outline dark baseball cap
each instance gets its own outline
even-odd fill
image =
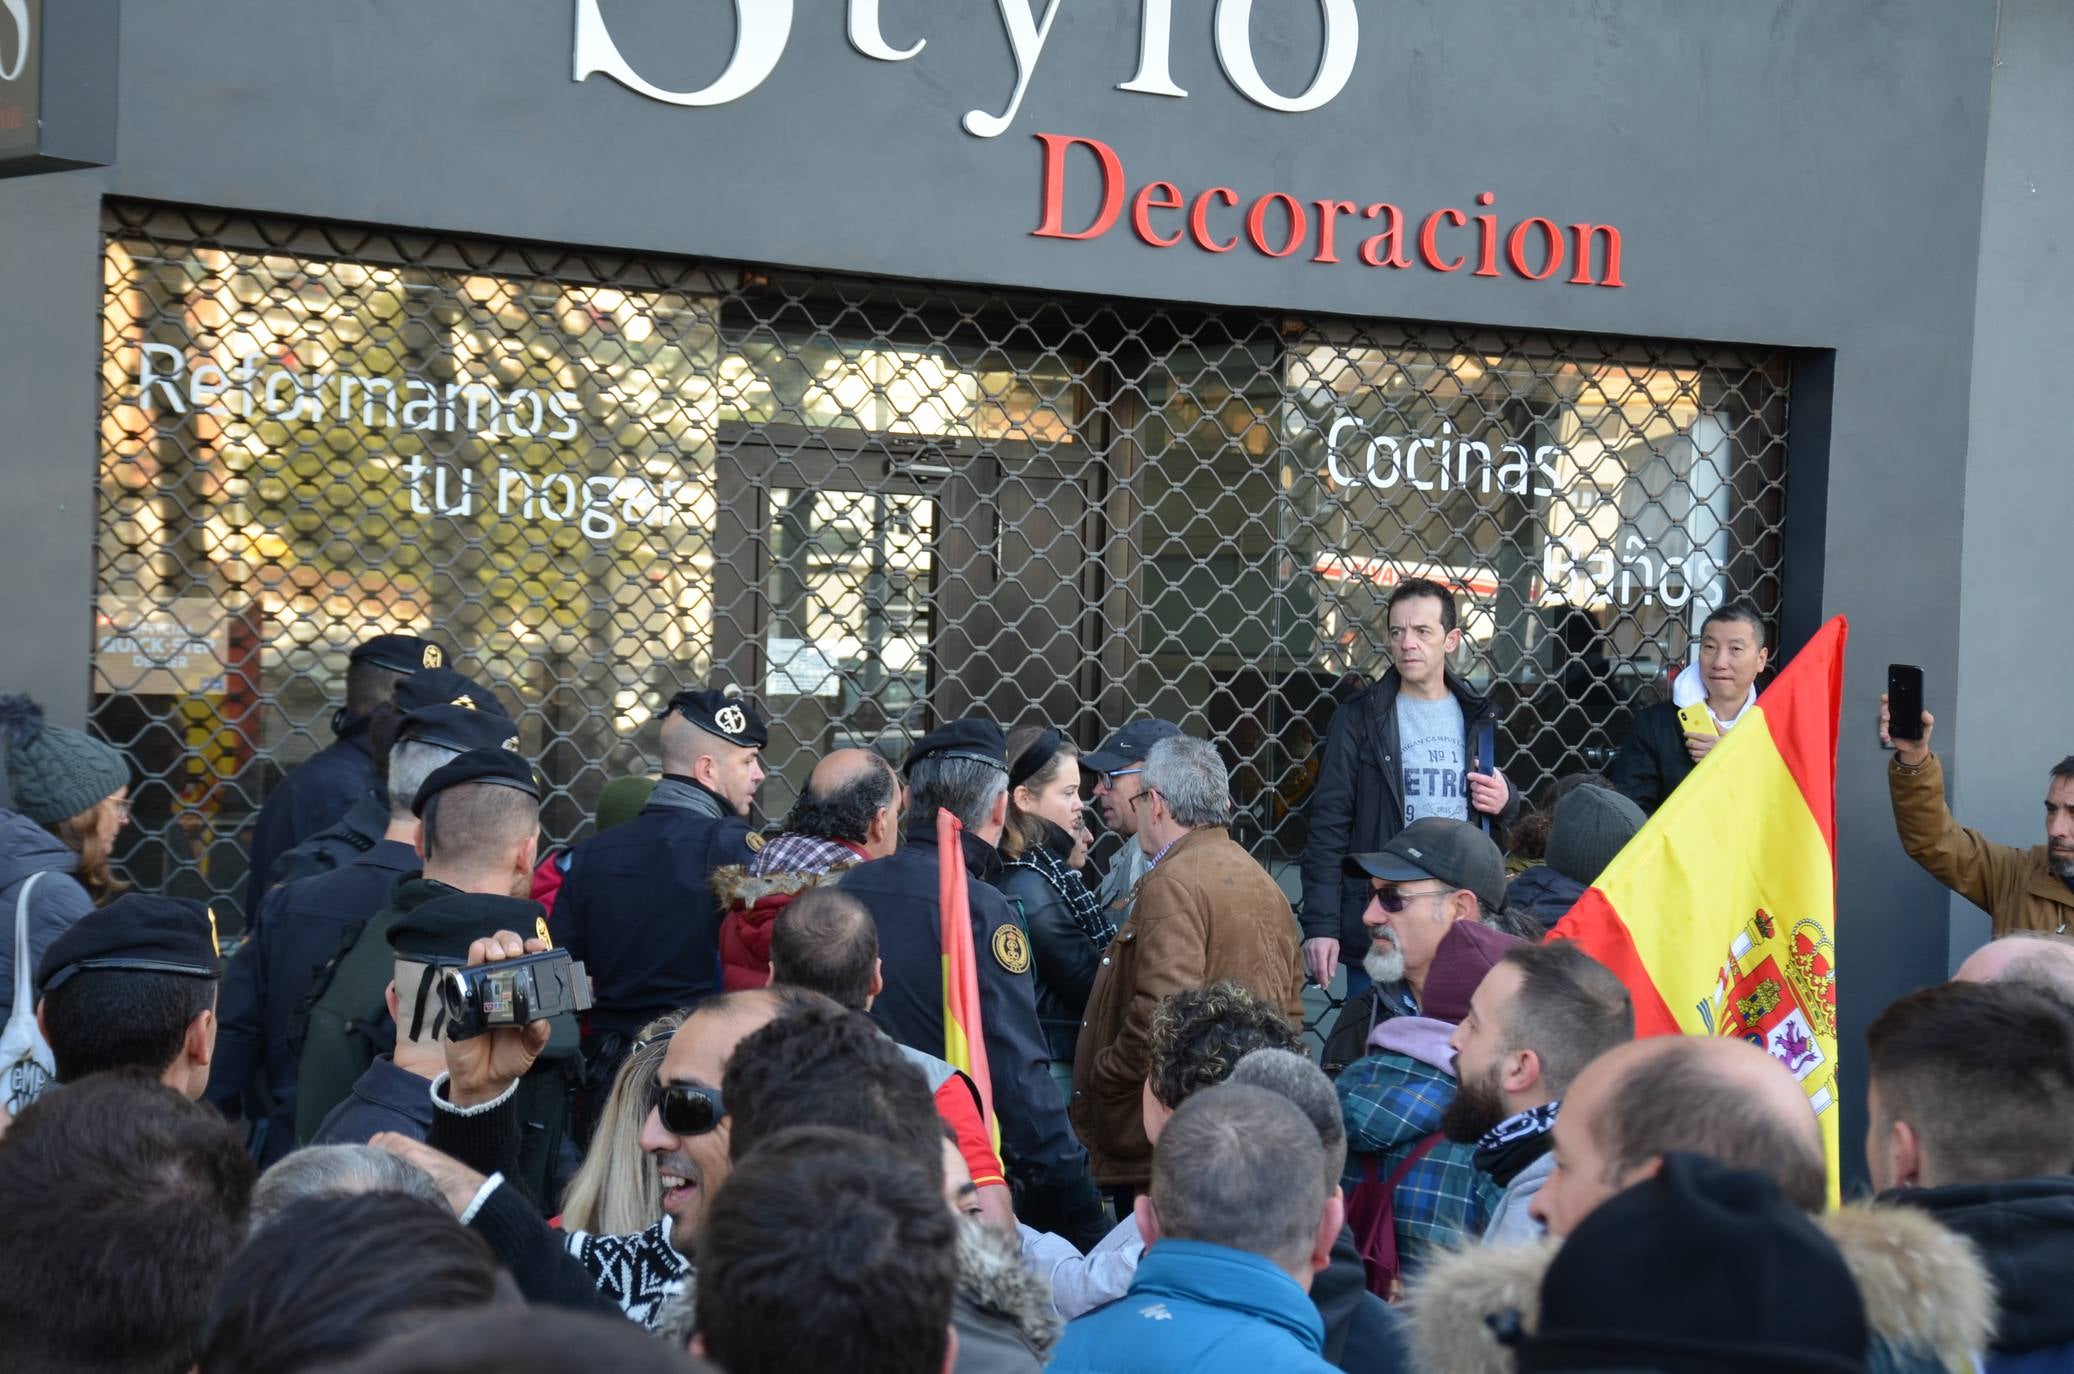
[[[1432,878],[1474,893],[1488,911],[1503,908],[1507,884],[1503,857],[1496,845],[1476,824],[1430,816],[1410,823],[1379,852],[1347,855],[1343,869],[1351,876],[1364,876],[1391,882],[1409,882]]]
[[[1080,762],[1082,767],[1095,773],[1110,773],[1120,771],[1142,763],[1155,743],[1184,733],[1178,725],[1165,720],[1147,719],[1132,722],[1117,730],[1101,747],[1082,756]]]

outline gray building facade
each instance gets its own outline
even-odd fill
[[[1840,1027],[1847,1047],[1894,994],[1942,975],[1969,918],[1899,852],[1872,720],[1888,661],[1923,664],[1960,815],[2010,843],[2030,841],[2067,662],[2031,588],[2074,479],[2034,427],[2036,376],[2074,358],[2064,237],[2074,19],[2045,0],[1854,0],[1733,7],[1438,0],[1013,0],[949,7],[913,0],[570,0],[130,5],[99,45],[73,36],[63,58],[115,88],[112,162],[0,181],[0,539],[10,551],[6,682],[130,748],[143,773],[130,871],[201,895],[238,893],[240,840],[279,768],[322,745],[347,645],[374,627],[417,627],[505,686],[556,789],[549,830],[575,836],[607,775],[641,768],[655,710],[684,681],[737,681],[776,718],[774,815],[816,750],[851,741],[894,749],[930,720],[972,708],[1093,738],[1136,712],[1171,714],[1226,745],[1248,843],[1283,872],[1300,850],[1310,755],[1338,696],[1383,667],[1380,600],[1409,574],[1455,585],[1471,641],[1456,667],[1507,707],[1506,765],[1525,786],[1604,762],[1713,604],[1755,600],[1788,655],[1833,613],[1853,624],[1838,786]]]

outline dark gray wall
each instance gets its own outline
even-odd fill
[[[1734,340],[1831,350],[1827,455],[1793,483],[1796,629],[1816,610],[1853,617],[1850,703],[1862,713],[1890,660],[1957,661],[1967,413],[1963,379],[1972,331],[1994,6],[1991,0],[1801,0],[1699,7],[1680,0],[1363,0],[1360,63],[1339,100],[1312,115],[1275,115],[1236,96],[1213,57],[1209,0],[1177,0],[1172,68],[1186,101],[1117,92],[1136,69],[1137,6],[1065,0],[1020,115],[1004,136],[978,140],[958,127],[965,111],[1004,109],[1015,71],[994,4],[886,0],[888,40],[929,44],[911,63],[876,63],[847,47],[837,5],[800,4],[788,52],[770,80],[739,103],[700,111],[651,102],[602,77],[571,83],[572,0],[345,0],[326,6],[197,0],[181,5],[132,3],[123,15],[121,139],[109,193],[325,217],[963,281],[1563,330]],[[1501,214],[1613,223],[1625,232],[1625,290],[1377,269],[1143,246],[1121,228],[1097,243],[1037,240],[1041,131],[1103,137],[1132,178],[1397,204],[1414,217],[1494,190]],[[6,470],[16,489],[80,502],[53,524],[9,501],[1,517],[36,555],[39,596],[6,599],[0,634],[49,658],[14,670],[76,716],[83,700],[89,492],[94,468],[92,179],[78,175],[7,187],[0,201],[5,281],[24,280],[5,330]],[[1937,890],[1897,856],[1871,724],[1854,714],[1840,754],[1841,957],[1847,1039],[1893,994],[1943,970],[1947,937]],[[726,61],[733,7],[722,0],[603,0],[618,45],[657,84],[699,85]],[[1288,92],[1307,83],[1318,52],[1314,6],[1262,6],[1256,47],[1267,80]],[[1976,754],[1965,784],[1979,796],[2035,771],[2032,754]],[[1940,734],[1954,742],[1968,713],[1962,700]]]
[[[2057,391],[2074,365],[2074,255],[2068,232],[2074,213],[2074,10],[2057,0],[2002,0],[1987,152],[1965,488],[1963,582],[1965,608],[1955,684],[1949,666],[1930,664],[1930,705],[1940,718],[1935,743],[1953,772],[1954,813],[2004,844],[2041,843],[2040,804],[2049,767],[2074,749],[2074,712],[2066,685],[2074,679],[2074,644],[2051,591],[2074,502],[2074,469],[2064,421],[2039,402]],[[1953,960],[1988,936],[1988,919],[1968,902],[1953,901]],[[1962,749],[1945,738],[1942,715],[1954,701],[1963,719],[1999,722],[1998,728],[1967,730]]]

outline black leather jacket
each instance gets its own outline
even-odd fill
[[[1102,950],[1074,922],[1067,899],[1037,868],[1022,864],[1009,864],[995,883],[1017,913],[1032,942],[1039,1020],[1053,1060],[1072,1061],[1089,993],[1103,960]],[[1063,862],[1072,845],[1061,830],[1054,839],[1066,841],[1063,851],[1056,843],[1047,847]]]

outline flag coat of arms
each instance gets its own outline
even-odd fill
[[[1835,950],[1835,763],[1847,623],[1839,616],[1823,627],[1605,870],[1550,934],[1575,941],[1619,976],[1633,997],[1637,1035],[1682,1033],[1733,1036],[1763,1048],[1797,1077],[1821,1123],[1834,1197],[1839,1159]]]

